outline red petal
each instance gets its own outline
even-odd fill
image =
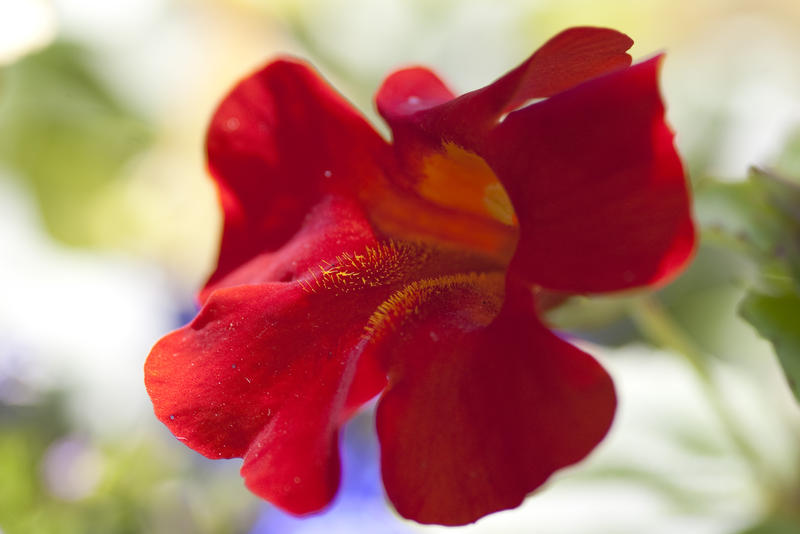
[[[194,322],[166,336],[154,346],[145,366],[146,385],[158,417],[184,443],[210,458],[246,457],[242,472],[249,487],[260,496],[289,511],[300,514],[317,510],[329,502],[338,486],[337,429],[348,409],[346,402],[360,353],[358,349],[369,315],[385,297],[385,290],[353,292],[344,297],[335,291],[309,291],[313,278],[305,282],[277,283],[221,289],[211,295]],[[372,396],[382,389],[384,377],[372,377]]]
[[[512,113],[494,130],[486,152],[487,159],[506,188],[520,222],[520,239],[511,269],[527,280],[553,290],[577,292],[604,292],[657,283],[675,274],[686,262],[694,249],[694,233],[687,189],[682,166],[673,144],[673,135],[664,121],[664,110],[657,84],[659,57],[591,81],[539,103]]]
[[[626,52],[634,42],[627,36],[610,28],[576,27],[564,31],[552,38],[520,65],[489,85],[450,101],[452,94],[434,74],[424,69],[416,68],[398,71],[387,78],[376,95],[376,103],[379,111],[393,129],[396,142],[405,143],[407,135],[428,136],[438,144],[444,138],[469,148],[474,147],[476,142],[501,115],[522,105],[531,99],[550,96],[597,76],[630,65],[631,59]]]
[[[379,113],[391,123],[393,119],[407,116],[423,110],[437,106],[455,98],[455,94],[431,71],[423,67],[411,67],[394,72],[388,76],[376,94],[376,105]]]
[[[466,524],[492,512],[515,507],[556,470],[584,458],[605,435],[612,420],[616,402],[612,380],[593,358],[551,334],[537,319],[529,291],[516,287],[497,316],[503,281],[488,277],[454,280],[416,296],[414,314],[395,314],[391,327],[399,334],[384,336],[375,348],[389,368],[390,384],[378,405],[377,428],[382,450],[382,471],[387,494],[402,516],[421,522],[454,525]]]
[[[310,269],[319,267],[321,261],[330,261],[340,254],[361,250],[377,243],[377,239],[369,222],[357,202],[340,196],[326,196],[310,209],[303,221],[299,230],[280,248],[273,252],[262,252],[215,281],[209,282],[200,295],[202,302],[217,288],[239,285],[294,280],[307,274]]]
[[[597,76],[629,66],[632,58],[626,52],[634,43],[627,35],[611,29],[590,27],[575,27],[566,30],[553,37],[521,65],[487,87],[481,97],[487,101],[496,103],[496,107],[503,112],[508,112],[524,104],[531,99],[548,97],[568,89]]]
[[[451,243],[485,252],[504,262],[508,261],[517,237],[512,209],[496,176],[479,155],[490,131],[502,114],[533,98],[547,96],[590,78],[629,65],[630,57],[624,52],[632,43],[628,37],[615,31],[597,28],[573,28],[554,37],[522,64],[490,85],[457,98],[436,75],[426,69],[417,67],[399,71],[389,76],[376,95],[377,108],[392,128],[394,145],[399,172],[386,173],[396,190],[390,201],[378,202],[379,194],[371,194],[370,215],[380,228],[390,234]]]
[[[216,283],[207,285],[199,296],[204,302],[216,289],[240,285],[260,284],[279,281],[284,282],[308,278],[311,271],[319,271],[329,265],[340,255],[376,247],[378,242],[360,207],[355,201],[337,196],[326,196],[314,206],[304,220],[300,229],[284,246],[274,252],[266,252],[258,255],[220,279]],[[361,358],[358,363],[345,406],[344,420],[379,392],[385,382],[382,369],[370,358]]]
[[[240,82],[220,105],[212,120],[207,137],[208,165],[217,183],[225,217],[220,256],[217,269],[210,279],[212,284],[257,254],[278,249],[292,237],[309,211],[326,192],[354,189],[352,185],[377,174],[376,158],[383,157],[388,146],[361,116],[308,66],[292,59],[274,62]]]
[[[400,287],[435,274],[487,269],[480,258],[413,244],[374,241],[368,246],[324,259],[292,281],[232,286],[213,291],[192,323],[166,336],[154,346],[145,366],[146,385],[158,417],[181,441],[210,458],[244,456],[242,473],[253,492],[291,512],[300,514],[320,509],[332,498],[338,484],[337,430],[359,405],[376,395],[385,386],[385,374],[372,353],[361,354],[366,339],[387,298]],[[327,199],[318,205],[341,208],[343,200]]]

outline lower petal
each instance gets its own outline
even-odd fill
[[[388,368],[390,382],[378,405],[377,427],[382,449],[382,471],[387,494],[401,515],[419,522],[455,525],[467,524],[496,511],[515,507],[554,472],[585,457],[605,435],[613,418],[616,402],[611,378],[592,357],[555,336],[538,321],[530,292],[521,287],[511,289],[498,315],[498,284],[463,284],[432,294],[417,306],[417,313],[403,316],[392,326],[397,335],[386,335],[374,348]]]
[[[331,502],[338,488],[340,479],[340,463],[338,443],[339,418],[337,414],[342,411],[341,396],[335,390],[347,380],[320,381],[319,388],[310,396],[305,391],[302,397],[287,405],[275,415],[253,441],[245,456],[241,471],[247,486],[252,492],[279,507],[299,515],[319,511]]]
[[[358,407],[384,389],[386,376],[373,351],[364,351],[368,334],[375,333],[382,317],[394,314],[392,296],[399,288],[423,286],[433,273],[466,272],[486,268],[481,258],[455,251],[445,251],[414,243],[376,242],[369,246],[325,258],[292,281],[230,286],[215,290],[205,301],[200,314],[188,325],[162,338],[151,351],[145,366],[145,382],[158,417],[182,442],[210,458],[244,457],[242,473],[249,488],[262,497],[296,515],[316,511],[329,502],[338,487],[339,465],[337,442],[338,428]],[[319,234],[310,231],[307,242],[297,242],[298,248],[319,246],[317,251],[341,250],[344,245],[314,241]],[[445,279],[467,275],[444,274]]]
[[[385,297],[383,290],[353,292],[345,298],[333,291],[309,292],[298,282],[229,287],[212,293],[195,321],[160,340],[152,350],[145,365],[145,380],[157,417],[186,445],[211,458],[245,457],[242,473],[250,490],[292,513],[303,514],[319,510],[333,498],[339,482],[338,428],[357,400],[362,402],[380,391],[386,381],[383,374],[360,374],[360,397],[354,401],[349,392],[356,373],[364,325],[371,312]]]

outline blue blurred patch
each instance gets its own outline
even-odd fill
[[[178,304],[178,309],[175,315],[175,328],[183,327],[193,320],[200,310],[200,307],[192,295],[191,300],[183,299],[177,300]]]
[[[374,429],[374,414],[372,410],[358,416],[346,426],[342,446],[342,485],[334,502],[323,513],[303,518],[297,518],[267,505],[248,534],[351,534],[355,532],[365,532],[377,534],[406,534],[412,532],[411,528],[402,522],[391,509],[384,496],[380,476],[378,444]]]

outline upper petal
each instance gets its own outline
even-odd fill
[[[278,249],[294,235],[306,215],[323,195],[331,192],[356,191],[355,185],[379,173],[377,160],[388,150],[386,143],[353,107],[334,91],[307,65],[296,60],[284,59],[273,62],[240,82],[222,102],[211,120],[207,138],[208,166],[217,184],[224,213],[224,225],[218,267],[209,282],[213,284],[239,266],[258,254]]]
[[[625,69],[619,70],[512,113],[494,129],[484,154],[508,193],[520,223],[520,238],[511,269],[527,280],[553,290],[577,292],[604,292],[657,283],[675,275],[686,263],[694,248],[694,232],[684,171],[673,143],[673,135],[666,123],[657,81],[659,57]]]
[[[597,76],[630,65],[632,59],[626,52],[634,42],[627,36],[610,28],[576,27],[564,31],[553,37],[520,65],[489,85],[456,98],[436,75],[424,69],[415,68],[398,71],[387,78],[376,95],[376,103],[379,111],[392,128],[396,141],[404,142],[407,136],[428,136],[437,140],[453,140],[464,146],[472,146],[502,114],[517,108],[531,99],[550,96]]]
[[[498,178],[482,157],[482,149],[491,130],[503,114],[533,98],[544,97],[606,72],[627,66],[631,59],[625,52],[632,42],[627,36],[613,30],[586,27],[570,29],[554,37],[518,67],[488,86],[456,98],[441,80],[429,70],[417,67],[397,71],[386,79],[376,95],[376,106],[392,129],[396,167],[385,176],[395,194],[390,202],[375,203],[371,213],[378,226],[393,234],[404,232],[416,239],[430,239],[449,242],[483,251],[504,263],[508,262],[517,239],[513,209]]]
[[[384,81],[375,96],[376,106],[380,114],[391,124],[396,120],[445,103],[457,97],[436,74],[424,67],[410,67],[393,72]]]
[[[378,353],[389,371],[389,384],[378,405],[377,428],[381,446],[382,471],[387,494],[402,516],[421,522],[454,525],[466,524],[492,512],[515,507],[556,470],[582,459],[606,435],[617,403],[610,378],[593,358],[550,333],[537,319],[529,290],[511,284],[503,304],[502,276],[483,277],[463,277],[428,286],[414,296],[399,295],[413,305],[414,313],[395,313],[372,349]]]

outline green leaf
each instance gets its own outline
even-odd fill
[[[751,169],[751,181],[762,187],[766,193],[769,203],[773,206],[777,207],[783,214],[787,216],[795,222],[800,223],[800,181],[790,178],[788,175],[780,174],[776,171],[757,168]]]
[[[776,237],[780,232],[780,226],[765,191],[758,183],[750,180],[742,182],[726,182],[708,181],[698,186],[694,199],[697,221],[706,234],[710,233],[718,237],[725,238],[727,248],[734,248],[753,256],[769,254],[774,247]]]
[[[705,242],[737,253],[750,261],[754,272],[752,283],[759,291],[775,294],[800,290],[800,184],[770,171],[752,168],[748,179],[743,182],[728,183],[708,181],[697,188],[695,201],[697,218],[702,229]]]
[[[707,237],[716,237],[716,243],[749,259],[755,272],[751,285],[751,291],[739,307],[739,314],[754,326],[761,335],[772,343],[794,395],[800,402],[800,176],[794,176],[799,158],[786,158],[800,150],[800,141],[790,145],[776,170],[752,168],[747,181],[735,183],[711,182],[698,192],[698,217]]]
[[[760,169],[753,169],[751,173],[751,180],[762,187],[766,194],[769,202],[778,212],[774,218],[782,225],[774,251],[784,264],[788,272],[794,281],[795,289],[800,291],[800,181],[781,175],[774,171],[768,171]]]
[[[790,387],[798,401],[800,401],[800,296],[796,293],[789,293],[778,296],[767,295],[751,292],[744,300],[740,306],[740,314],[755,327],[759,334],[771,342],[782,366]]]

